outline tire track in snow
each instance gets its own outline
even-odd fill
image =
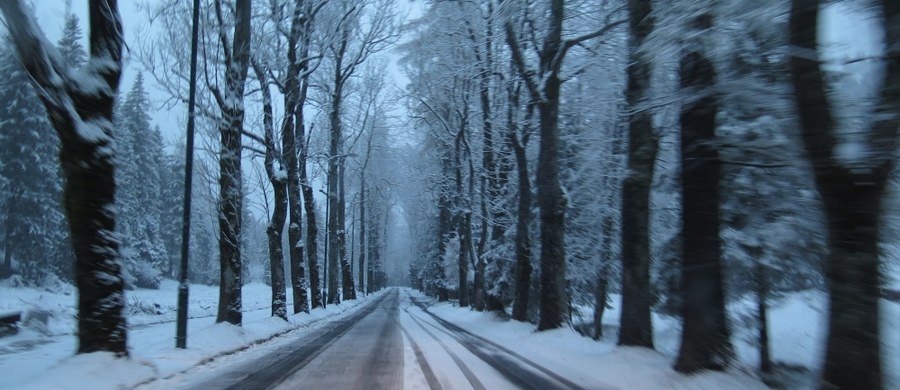
[[[443,348],[460,369],[472,387],[476,390],[487,390],[467,365],[453,352],[452,352],[444,342],[425,327],[421,321],[406,308],[404,309],[416,323]]]
[[[409,296],[410,300],[445,329],[432,324],[428,324],[436,329],[447,334],[475,355],[500,372],[510,380],[523,388],[539,390],[554,389],[572,389],[583,390],[581,386],[530,360],[490,340],[472,333],[428,311],[426,305]],[[515,361],[521,362],[528,367],[524,367]],[[605,388],[615,388],[610,385]]]
[[[419,346],[414,340],[409,332],[398,321],[398,325],[408,341],[409,341],[413,349],[417,362],[422,370],[430,389],[435,390],[443,390],[441,385],[426,359]]]

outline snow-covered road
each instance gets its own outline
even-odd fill
[[[278,344],[235,355],[231,358],[217,360],[163,380],[151,382],[141,387],[145,390],[164,389],[224,388],[239,389],[291,389],[304,388],[327,389],[577,389],[581,387],[543,367],[497,344],[466,331],[428,312],[425,304],[414,299],[408,290],[395,288],[378,298],[373,300],[354,313],[311,332]],[[614,388],[597,384],[597,388]]]

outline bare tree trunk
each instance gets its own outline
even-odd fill
[[[442,189],[438,202],[438,209],[437,254],[436,265],[440,282],[438,289],[438,301],[449,301],[449,292],[446,283],[446,271],[443,264],[443,260],[446,254],[446,246],[449,235],[452,229],[453,221],[451,210],[451,205],[447,195],[448,191],[446,187]],[[442,158],[442,166],[445,172],[450,163],[448,158]]]
[[[6,26],[19,58],[33,81],[61,142],[60,160],[64,179],[64,205],[75,256],[75,280],[78,291],[78,353],[108,351],[120,356],[128,355],[126,346],[127,330],[123,312],[125,301],[123,293],[124,287],[118,244],[114,234],[116,221],[113,206],[115,202],[114,157],[112,118],[115,97],[121,75],[123,39],[122,29],[116,0],[98,0],[89,3],[90,27],[90,59],[81,80],[70,80],[70,72],[48,46],[32,15],[27,14],[21,1],[0,1],[0,10],[5,16]],[[83,89],[81,81],[95,81],[98,85]]]
[[[761,261],[757,261],[755,265],[755,283],[757,299],[757,309],[759,325],[758,333],[758,337],[760,361],[760,371],[764,373],[770,372],[772,368],[769,345],[768,321],[767,308],[769,289],[767,271],[766,266],[761,263]]]
[[[649,60],[639,53],[639,49],[654,28],[650,0],[629,0],[631,38],[629,42],[629,64],[627,70],[628,81],[626,96],[627,104],[632,113],[629,118],[628,174],[624,181],[622,189],[622,307],[619,340],[620,345],[653,348],[653,336],[651,316],[649,223],[650,209],[650,194],[658,148],[658,142],[653,132],[652,115],[648,110],[635,110],[638,106],[646,102],[650,90],[651,70]]]
[[[533,271],[532,260],[532,244],[529,226],[533,218],[531,209],[532,205],[532,197],[528,165],[524,140],[520,142],[515,131],[511,131],[510,136],[517,163],[518,185],[518,198],[516,234],[516,296],[513,308],[513,318],[520,321],[528,321],[529,296],[531,287],[531,276]],[[530,117],[526,122],[530,121]]]
[[[600,265],[597,270],[595,292],[594,323],[594,330],[593,339],[598,341],[602,336],[602,318],[606,308],[607,303],[608,291],[609,266],[612,261],[613,255],[612,245],[614,230],[614,221],[612,216],[607,213],[603,218],[602,244],[600,248]]]
[[[469,248],[471,244],[470,237],[467,233],[466,224],[470,223],[470,219],[466,216],[471,214],[462,214],[458,211],[454,218],[457,231],[457,235],[459,243],[458,262],[458,299],[460,307],[465,307],[469,306],[468,282],[469,256],[470,252]],[[459,146],[457,146],[455,171],[456,179],[456,195],[458,199],[462,197],[462,190],[463,190],[461,161]]]
[[[284,267],[284,255],[282,247],[282,231],[286,220],[287,202],[286,185],[282,182],[272,182],[275,201],[273,212],[270,223],[267,227],[267,232],[270,263],[272,298],[272,316],[287,320],[286,296]]]
[[[793,0],[790,18],[791,46],[806,53],[789,58],[805,148],[812,164],[817,189],[823,201],[828,231],[829,254],[826,261],[826,278],[829,289],[829,321],[823,383],[823,387],[846,389],[882,389],[883,385],[879,330],[879,288],[880,278],[878,241],[885,188],[893,167],[899,119],[897,113],[900,102],[900,52],[894,47],[888,47],[887,72],[879,103],[873,116],[875,120],[865,139],[868,154],[865,160],[852,167],[835,159],[835,149],[841,144],[828,100],[825,81],[816,51],[819,2],[815,0]],[[876,3],[883,12],[887,43],[896,43],[900,38],[900,2],[883,0]]]
[[[338,288],[340,272],[339,268],[340,252],[339,247],[340,243],[338,230],[342,228],[339,225],[338,208],[343,207],[339,202],[339,172],[340,146],[342,138],[340,115],[341,96],[338,91],[340,86],[336,84],[332,99],[332,106],[330,115],[331,129],[331,136],[328,169],[327,197],[329,204],[327,238],[329,242],[328,265],[328,303],[333,304],[339,303]],[[340,75],[336,75],[336,83],[340,84]],[[340,69],[340,65],[335,68]]]
[[[318,229],[315,202],[312,187],[309,181],[307,170],[308,144],[306,137],[303,108],[307,99],[310,73],[309,64],[309,54],[314,26],[313,19],[319,8],[314,8],[311,2],[302,0],[297,0],[296,9],[302,9],[302,18],[303,24],[299,41],[300,47],[299,56],[302,60],[299,65],[299,90],[295,113],[295,132],[299,158],[297,164],[297,172],[300,190],[302,194],[307,226],[306,247],[307,265],[309,272],[310,304],[311,308],[323,307],[324,303],[319,284],[318,247]]]
[[[290,259],[291,281],[293,296],[294,313],[309,312],[309,305],[306,287],[306,282],[304,258],[304,243],[302,239],[302,221],[301,190],[297,159],[296,146],[294,139],[294,126],[290,126],[283,135],[285,146],[283,150],[288,173],[287,187],[289,206],[289,214],[288,239]]]
[[[219,26],[219,37],[223,44],[226,66],[224,95],[217,99],[222,112],[219,129],[221,141],[221,149],[219,157],[220,177],[220,200],[218,217],[220,234],[219,244],[220,254],[220,292],[217,322],[227,322],[240,325],[242,320],[241,299],[242,275],[240,241],[241,237],[242,191],[241,159],[244,112],[242,101],[249,64],[250,46],[251,0],[237,0],[234,10],[235,24],[233,38],[230,48],[226,45],[227,35],[224,31],[224,24],[221,1],[216,1],[215,5]]]
[[[684,294],[682,342],[677,360],[674,367],[676,371],[689,373],[704,369],[722,370],[730,357],[730,341],[727,327],[722,280],[719,208],[719,184],[721,169],[718,152],[714,144],[718,103],[709,90],[716,82],[716,73],[711,61],[699,52],[688,52],[682,57],[680,66],[681,86],[683,90],[696,89],[695,93],[706,94],[703,98],[683,106],[680,119],[681,136],[683,248],[682,285]],[[712,23],[709,16],[701,16],[697,23],[704,28],[712,28]]]
[[[15,204],[14,197],[11,197],[6,200],[7,211],[5,215],[5,238],[4,243],[6,243],[4,247],[4,259],[2,265],[0,265],[0,279],[6,278],[12,276],[13,273],[12,262],[13,251],[11,247],[8,243],[12,242],[12,219],[10,216],[15,208]]]
[[[272,101],[266,74],[264,69],[254,61],[253,68],[260,85],[263,99],[263,120],[265,148],[266,155],[264,164],[267,176],[273,188],[273,201],[274,205],[270,221],[266,229],[270,266],[272,296],[271,303],[272,316],[287,319],[284,267],[284,255],[282,245],[282,234],[287,214],[288,203],[285,177],[275,168],[275,163],[278,162],[278,170],[282,169],[282,159],[276,147],[273,118]]]
[[[345,183],[345,158],[340,158],[341,163],[339,169],[339,203],[341,206],[338,211],[339,221],[338,226],[339,251],[342,281],[342,296],[343,300],[355,299],[355,288],[352,273],[351,260],[347,253],[346,232],[346,212]]]
[[[318,257],[318,229],[315,202],[313,195],[313,191],[307,173],[306,161],[308,154],[308,148],[305,140],[301,146],[301,150],[299,168],[299,172],[307,225],[306,250],[308,261],[310,294],[311,308],[323,307],[324,301],[321,292],[319,276]],[[302,139],[304,126],[299,126],[298,136]]]
[[[608,293],[608,281],[606,273],[607,271],[605,267],[601,267],[598,271],[596,278],[595,295],[595,305],[593,317],[593,339],[598,340],[603,337],[602,319],[606,308]]]
[[[366,217],[366,187],[365,172],[363,167],[363,170],[360,174],[360,217],[359,240],[358,276],[359,291],[366,292],[365,270],[366,262],[366,229],[368,229]]]
[[[287,49],[288,70],[284,84],[284,92],[285,116],[282,125],[282,153],[287,175],[286,179],[289,216],[288,235],[290,274],[293,299],[293,313],[309,312],[305,278],[304,247],[302,236],[301,181],[299,169],[297,138],[298,129],[303,126],[303,104],[300,97],[306,93],[302,90],[300,77],[308,77],[303,74],[306,70],[307,58],[298,58],[297,47],[306,25],[310,23],[304,9],[302,0],[295,3]],[[307,49],[305,43],[300,54],[305,56]]]
[[[537,173],[537,202],[540,209],[541,269],[541,285],[539,330],[558,328],[564,325],[568,317],[569,302],[566,279],[566,265],[564,233],[566,201],[562,191],[559,174],[559,116],[560,94],[562,82],[559,75],[563,60],[568,49],[579,42],[602,35],[608,27],[570,41],[562,41],[565,0],[551,0],[549,7],[549,19],[546,34],[539,52],[540,61],[539,82],[527,67],[512,24],[506,23],[506,39],[515,64],[526,84],[540,115],[540,142]]]

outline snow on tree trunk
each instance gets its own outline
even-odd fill
[[[254,61],[253,68],[260,85],[263,99],[263,118],[265,153],[265,170],[273,191],[273,208],[271,218],[266,228],[272,292],[271,307],[272,316],[287,319],[283,245],[282,234],[287,215],[288,201],[287,197],[286,174],[282,164],[283,159],[276,146],[272,104],[272,100],[265,70]]]
[[[226,49],[224,97],[220,105],[222,114],[219,125],[221,148],[219,155],[220,176],[219,181],[219,211],[220,289],[217,322],[227,322],[240,325],[242,321],[242,308],[241,297],[242,277],[240,241],[241,236],[242,186],[241,163],[242,133],[244,117],[243,96],[249,64],[250,48],[251,0],[237,0],[234,9],[235,23],[231,53]],[[221,1],[215,3],[220,25],[220,40],[227,41],[221,18]]]
[[[60,158],[65,180],[64,202],[75,254],[75,281],[79,291],[78,304],[78,353],[108,351],[127,356],[126,342],[127,332],[123,309],[125,304],[122,268],[119,256],[119,244],[115,238],[115,193],[112,115],[121,72],[123,40],[122,28],[115,0],[90,1],[90,60],[79,72],[73,72],[66,67],[58,53],[45,39],[32,16],[27,14],[21,1],[0,1],[0,10],[6,15],[6,24],[20,59],[37,86],[42,100],[62,144]]]
[[[302,113],[303,107],[300,76],[305,70],[305,59],[298,59],[297,46],[304,28],[308,22],[302,2],[298,1],[295,5],[287,49],[288,68],[284,88],[285,119],[282,126],[282,152],[287,174],[286,180],[289,209],[288,242],[291,285],[293,296],[294,313],[309,312],[304,259],[304,243],[302,239],[302,213],[300,165],[298,158],[297,134],[302,125],[303,117]]]
[[[346,211],[347,205],[345,191],[345,169],[346,161],[342,157],[341,161],[339,175],[339,204],[342,206],[338,209],[339,225],[339,253],[341,269],[342,285],[342,300],[355,299],[355,288],[352,273],[351,260],[347,253],[346,230],[347,226],[346,221]]]
[[[531,234],[529,226],[533,219],[532,210],[532,196],[525,141],[528,139],[520,140],[516,129],[511,129],[510,136],[516,160],[516,166],[518,178],[518,197],[515,248],[516,263],[515,267],[516,281],[516,293],[513,308],[513,318],[520,321],[528,321],[529,296],[531,287],[531,278],[533,270],[532,259],[532,245]],[[528,127],[531,120],[530,115],[526,115],[525,123]],[[530,133],[526,128],[525,134]]]

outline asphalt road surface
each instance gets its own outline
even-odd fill
[[[148,389],[321,389],[328,390],[361,389],[371,390],[386,389],[581,389],[578,385],[491,341],[466,331],[428,312],[426,303],[417,301],[400,289],[394,288],[351,314],[294,340],[244,356],[240,354],[191,369],[176,376],[146,384]]]

